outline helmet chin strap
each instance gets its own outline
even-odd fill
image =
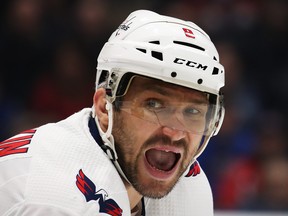
[[[95,115],[94,106],[93,109],[92,108],[93,116],[99,131],[99,133],[103,141],[104,145],[101,146],[101,147],[107,155],[109,157],[120,174],[129,184],[131,184],[124,173],[117,160],[119,158],[115,149],[115,145],[114,138],[112,134],[113,122],[113,110],[112,103],[107,100],[106,101],[106,105],[105,107],[108,113],[108,127],[105,133],[100,126],[98,118],[96,114]]]

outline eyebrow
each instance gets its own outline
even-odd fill
[[[151,85],[150,82],[146,87],[145,83],[143,86],[145,87],[143,91],[143,92],[148,91],[152,91],[160,94],[164,96],[169,96],[172,94],[166,90],[169,88],[167,86],[165,90],[165,87],[160,87],[156,84]],[[209,101],[207,97],[199,97],[197,94],[195,98],[193,98],[193,101],[189,101],[192,103],[203,104],[209,104]],[[193,90],[192,88],[191,90]]]
[[[156,92],[165,96],[167,96],[170,94],[166,91],[168,90],[164,90],[163,87],[160,87],[156,84],[153,85],[149,84],[150,85],[145,86],[147,85],[143,85],[144,89],[144,91],[148,91],[146,90]]]

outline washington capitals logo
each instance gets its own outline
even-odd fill
[[[185,176],[185,177],[196,176],[196,175],[200,174],[200,167],[197,161],[195,161],[190,167],[188,172]]]
[[[116,216],[122,216],[122,210],[118,205],[113,199],[106,199],[108,196],[107,192],[103,189],[96,191],[96,186],[83,172],[80,168],[79,173],[76,177],[76,184],[78,188],[83,194],[85,197],[87,202],[92,201],[90,200],[98,201],[100,209],[99,212],[109,214],[107,215]]]
[[[122,30],[127,31],[130,27],[130,25],[134,22],[131,22],[136,16],[133,17],[124,21],[117,29],[116,33],[115,37],[116,36],[120,35],[120,31]]]

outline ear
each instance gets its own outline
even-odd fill
[[[100,88],[95,91],[93,99],[93,107],[98,119],[99,123],[100,126],[103,131],[106,131],[108,127],[108,113],[106,109],[106,93],[104,88]]]

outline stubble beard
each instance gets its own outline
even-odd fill
[[[141,155],[144,155],[144,149],[153,144],[160,141],[168,145],[168,143],[171,144],[171,141],[169,137],[163,135],[161,136],[156,136],[152,137],[145,142],[143,144],[139,151],[140,152],[135,152],[133,148],[135,137],[133,133],[129,133],[129,130],[127,130],[123,121],[120,117],[114,118],[113,135],[115,139],[115,148],[118,155],[118,161],[123,171],[127,178],[138,193],[146,197],[159,199],[162,198],[171,192],[180,177],[185,171],[189,165],[190,160],[187,163],[187,144],[180,142],[173,145],[183,145],[184,151],[184,155],[181,156],[185,159],[185,163],[182,159],[179,170],[175,178],[168,184],[163,181],[158,180],[154,179],[149,182],[149,185],[145,185],[140,178],[140,171],[137,166],[139,162]],[[135,154],[137,155],[135,159]]]

